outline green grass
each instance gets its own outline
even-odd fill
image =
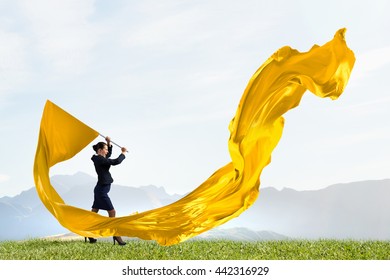
[[[128,240],[128,244],[122,247],[106,241],[100,240],[95,244],[84,243],[80,240],[65,241],[53,240],[32,239],[23,241],[8,241],[0,242],[0,259],[5,260],[256,260],[260,259],[267,260],[390,260],[390,241],[385,241],[319,240],[315,241],[303,240],[281,241],[244,242],[226,241],[200,241],[196,240],[184,242],[174,246],[161,246],[152,241]]]

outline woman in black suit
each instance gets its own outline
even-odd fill
[[[121,150],[121,154],[115,159],[110,159],[112,152],[112,147],[111,142],[109,137],[106,137],[105,139],[107,143],[99,142],[92,147],[96,153],[91,159],[94,163],[95,169],[98,176],[98,180],[96,185],[94,189],[94,201],[92,207],[92,211],[96,213],[101,209],[108,212],[109,217],[115,217],[116,213],[110,198],[109,199],[108,193],[111,187],[111,183],[113,183],[113,179],[109,171],[111,166],[120,164],[125,158],[125,154],[128,150],[122,146]],[[125,244],[120,236],[113,236],[114,245],[117,241],[119,245],[126,245]],[[90,243],[95,243],[97,240],[94,238],[89,238]]]

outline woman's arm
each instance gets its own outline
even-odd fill
[[[125,158],[125,156],[122,152],[117,158],[113,159],[107,158],[100,156],[93,157],[93,161],[99,166],[103,166],[116,165],[120,164]]]
[[[105,139],[107,144],[108,150],[108,154],[107,152],[106,158],[110,158],[110,157],[112,154],[112,147],[111,140],[109,136],[108,135]]]

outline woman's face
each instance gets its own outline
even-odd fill
[[[108,146],[106,145],[105,144],[104,148],[98,150],[98,154],[102,156],[106,157],[106,156],[108,152]]]

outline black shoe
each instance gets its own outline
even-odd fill
[[[122,246],[126,245],[126,242],[122,241],[121,237],[117,236],[113,236],[113,241],[115,246],[115,242],[118,242],[119,245]]]
[[[89,237],[88,236],[89,243],[96,243],[97,241],[97,239]],[[85,242],[87,242],[87,237],[85,237]]]

